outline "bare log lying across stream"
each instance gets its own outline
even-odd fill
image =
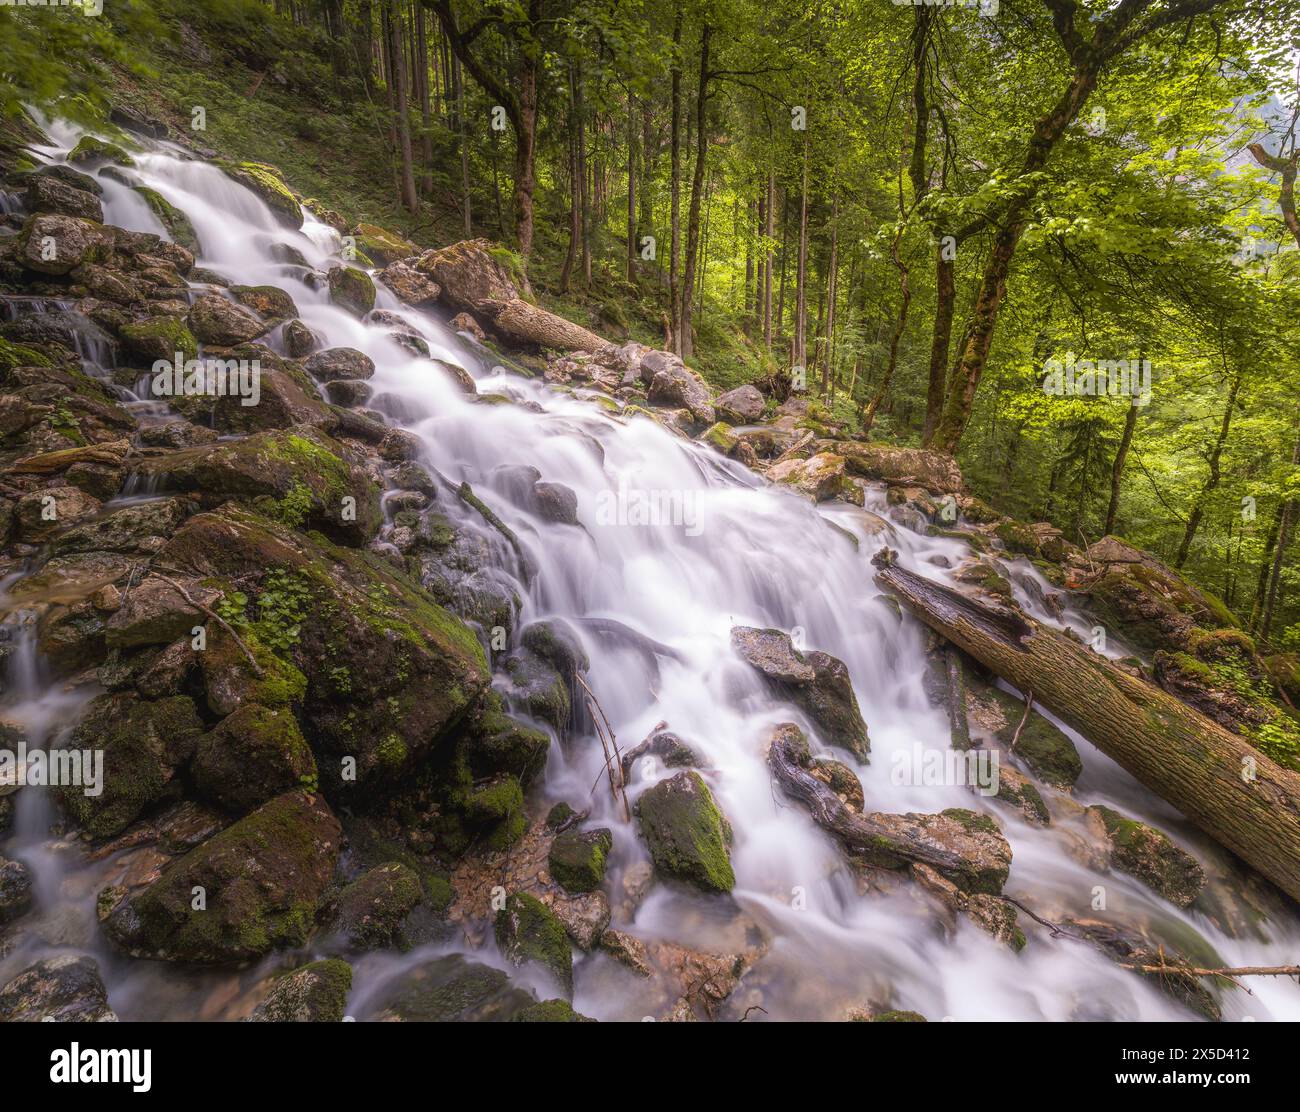
[[[876,555],[876,583],[897,597],[916,617],[1035,701],[1054,713],[1206,832],[1296,899],[1300,901],[1300,775],[1281,768],[1245,741],[1157,687],[1118,668],[1074,640],[1012,614],[992,610],[930,580],[894,565],[888,549]]]
[[[1009,873],[1011,849],[991,818],[957,808],[938,814],[895,814],[861,813],[854,804],[861,799],[861,790],[851,770],[835,761],[813,762],[806,739],[797,726],[787,723],[774,728],[768,755],[769,767],[787,795],[805,804],[815,822],[837,839],[852,859],[878,867],[897,870],[911,864],[925,864],[966,892],[999,895]],[[840,777],[853,784],[839,784]]]

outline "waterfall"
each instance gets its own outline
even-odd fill
[[[1259,924],[1255,937],[1230,937],[1198,910],[1178,910],[1123,873],[1096,873],[1079,859],[1083,806],[1105,803],[1159,827],[1203,861],[1224,857],[1199,832],[1076,733],[1084,773],[1049,827],[1034,827],[962,786],[899,785],[890,774],[897,756],[917,746],[949,748],[947,716],[925,696],[925,632],[886,604],[874,582],[870,556],[886,543],[898,551],[900,564],[943,582],[969,550],[962,541],[909,530],[880,490],[869,490],[865,507],[812,503],[642,416],[625,419],[596,403],[593,391],[568,391],[516,374],[430,312],[411,310],[380,285],[377,307],[393,317],[367,324],[335,306],[311,273],[338,260],[339,236],[309,214],[302,232],[284,229],[259,199],[217,169],[165,144],[151,144],[130,170],[98,173],[107,223],[164,234],[161,226],[123,179],[138,179],[187,214],[201,243],[198,264],[245,284],[274,284],[289,293],[325,347],[355,347],[375,360],[373,407],[420,437],[426,462],[455,484],[465,480],[517,536],[534,574],[494,569],[521,599],[515,629],[540,618],[563,617],[578,630],[592,664],[587,677],[625,750],[664,722],[703,757],[708,784],[734,829],[735,903],[770,941],[756,969],[769,1018],[836,1018],[867,1000],[887,1000],[939,1020],[1186,1019],[1187,1011],[1085,945],[1054,937],[1022,917],[1030,942],[1018,955],[965,921],[943,932],[910,890],[859,892],[836,846],[773,785],[763,746],[773,724],[803,720],[798,710],[774,697],[733,651],[728,634],[734,625],[777,628],[845,662],[873,743],[869,765],[836,751],[862,780],[867,811],[932,813],[955,806],[987,811],[999,824],[1015,852],[1007,892],[1049,918],[1091,917],[1096,886],[1104,884],[1111,916],[1163,923],[1170,933],[1203,937],[1228,965],[1279,965],[1300,951],[1300,923],[1294,915]],[[592,792],[604,760],[594,737],[553,744],[541,793],[592,810],[592,820],[615,831],[609,885],[647,856],[643,843],[603,787]],[[704,947],[735,945],[736,920],[714,902],[660,885],[640,904],[634,932]],[[196,1016],[203,1006],[175,984],[201,986],[209,976],[134,966],[97,950],[118,1008]],[[600,1019],[641,1018],[643,1005],[607,962],[590,961],[580,969],[574,1006]],[[1244,992],[1223,992],[1224,1019],[1300,1019],[1300,988],[1286,978],[1259,978]],[[516,466],[529,466],[577,493],[579,526],[549,523],[511,499]],[[15,630],[9,682],[22,719],[50,701],[23,633]],[[1049,586],[1026,560],[1013,568],[1016,599],[1038,620],[1082,633],[1092,624],[1073,608],[1054,616],[1040,602]],[[505,394],[517,404],[477,405],[442,371],[392,338],[393,318],[426,340],[432,355],[470,370],[480,394]],[[603,621],[614,621],[673,651],[650,659],[633,645],[597,635]],[[376,957],[358,981],[357,998],[415,958]],[[34,857],[47,837],[28,823],[3,852]],[[60,159],[80,133],[51,120],[48,159]],[[87,910],[89,890],[63,859],[65,897]],[[625,508],[655,501],[677,509],[636,525]],[[307,268],[282,262],[285,244],[305,258]],[[164,985],[167,1004],[152,1001],[145,985]],[[74,709],[65,698],[54,717],[66,725]],[[652,781],[633,774],[633,801]],[[0,961],[0,979],[17,968],[13,957]],[[55,868],[49,850],[41,850],[40,868]]]

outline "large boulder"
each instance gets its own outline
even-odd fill
[[[191,306],[187,320],[191,332],[200,342],[224,346],[229,346],[252,340],[269,330],[271,324],[262,321],[256,313],[236,302],[216,293],[208,293],[200,296]]]
[[[1110,865],[1117,870],[1129,874],[1177,906],[1185,908],[1192,904],[1205,886],[1206,880],[1204,871],[1196,859],[1181,849],[1163,832],[1104,806],[1097,805],[1088,808],[1086,813],[1093,832],[1108,846]]]
[[[51,175],[35,174],[27,179],[25,200],[28,211],[34,213],[55,213],[92,221],[103,223],[103,210],[101,202],[94,193],[78,188]]]
[[[296,791],[283,794],[168,864],[151,883],[134,892],[112,887],[100,893],[97,912],[106,934],[121,949],[137,957],[205,964],[237,962],[259,957],[277,948],[304,946],[314,930],[316,916],[333,876],[342,837],[339,825],[322,796]]]
[[[331,302],[359,317],[364,316],[374,308],[376,293],[374,282],[366,272],[355,267],[345,266],[335,266],[328,272],[328,285]]]
[[[734,887],[735,877],[730,860],[731,828],[699,773],[688,768],[642,793],[636,804],[641,829],[656,869],[668,877],[689,883],[706,891],[728,892]]]
[[[587,831],[570,828],[557,835],[549,849],[548,862],[552,877],[569,893],[583,893],[593,891],[599,887],[604,877],[607,857],[613,845],[612,832],[605,828]]]
[[[808,459],[789,459],[774,464],[766,474],[771,481],[792,487],[819,503],[846,493],[852,498],[853,485],[846,479],[844,458],[832,453],[819,453]]]
[[[424,307],[436,301],[441,292],[439,285],[406,262],[396,261],[385,267],[378,276],[400,301],[411,306]]]
[[[453,1022],[505,1020],[534,1003],[534,998],[522,989],[510,986],[508,975],[503,971],[456,955],[448,955],[404,971],[396,982],[382,990],[378,1002],[377,1018],[387,1021],[408,1022]]]
[[[495,929],[497,944],[503,955],[515,964],[536,963],[551,973],[567,997],[572,995],[573,983],[571,946],[564,925],[548,907],[535,897],[526,893],[517,893],[507,897],[504,907],[497,914]]]
[[[346,543],[363,544],[376,534],[382,521],[378,490],[361,468],[348,462],[343,446],[315,428],[298,426],[285,430],[264,431],[239,440],[206,444],[141,460],[136,471],[141,478],[180,492],[196,491],[212,503],[232,498],[256,502],[262,510],[289,526],[314,528]]]
[[[765,400],[758,388],[749,383],[726,392],[717,398],[714,404],[720,418],[734,425],[746,425],[757,421],[763,414],[765,407]]]
[[[204,728],[192,700],[183,694],[154,701],[143,700],[130,691],[99,695],[91,704],[73,734],[68,749],[103,752],[102,783],[97,794],[88,794],[85,785],[67,784],[56,789],[64,809],[92,838],[106,838],[119,833],[178,787],[176,777],[190,759]]]
[[[296,230],[303,226],[303,214],[300,202],[284,181],[282,174],[276,167],[262,163],[218,160],[216,164],[230,176],[249,189],[269,207],[276,220],[284,226]]]
[[[225,718],[198,742],[192,765],[192,773],[196,787],[203,796],[230,812],[237,814],[247,813],[278,795],[295,788],[316,790],[317,772],[314,756],[289,708],[274,709],[247,702]]]
[[[89,957],[64,954],[39,961],[23,970],[0,989],[0,1022],[115,1022],[118,1018],[108,1005],[107,994],[96,963]]]
[[[45,213],[30,215],[17,239],[17,259],[26,269],[48,275],[65,275],[84,263],[99,262],[111,254],[115,240],[112,232],[97,222],[63,214]]]
[[[860,477],[883,481],[891,485],[918,486],[939,493],[959,493],[964,486],[959,466],[951,456],[929,450],[855,441],[836,441],[833,452],[843,457],[849,472]]]
[[[226,615],[237,623],[251,651],[271,656],[258,680],[239,651],[224,653],[229,674],[221,682],[226,707],[236,700],[241,683],[255,691],[261,683],[284,689],[288,682],[269,684],[281,666],[306,679],[300,707],[304,731],[315,752],[322,786],[339,801],[357,800],[379,786],[395,784],[424,764],[437,745],[452,732],[485,691],[489,673],[484,652],[471,630],[433,601],[417,584],[378,555],[339,547],[233,506],[189,518],[160,556],[169,565],[229,586],[229,597],[256,608]],[[207,670],[215,639],[211,635],[203,664]],[[258,692],[254,701],[267,705],[269,696]]]
[[[375,867],[344,888],[338,898],[339,928],[353,946],[367,950],[385,947],[409,948],[412,940],[408,933],[407,920],[421,903],[423,894],[420,877],[410,866],[397,862],[390,862]]]
[[[352,969],[347,962],[336,957],[313,962],[276,977],[269,992],[248,1018],[254,1022],[342,1022],[345,1017],[347,1000],[352,984]]]
[[[338,380],[363,380],[371,378],[375,372],[375,364],[370,357],[355,349],[344,347],[335,347],[314,353],[305,360],[304,369],[316,379],[327,382]]]
[[[795,648],[790,637],[782,631],[738,626],[731,630],[731,644],[740,657],[764,676],[777,690],[805,712],[817,727],[824,742],[847,749],[861,760],[866,761],[870,746],[867,728],[859,709],[847,668],[839,659],[819,651],[802,652]]]
[[[415,244],[388,230],[376,225],[361,222],[352,231],[357,249],[375,264],[382,267],[413,256],[418,253],[418,248]]]
[[[460,242],[445,248],[427,251],[419,257],[415,267],[441,286],[443,298],[459,309],[475,312],[487,306],[532,296],[527,277],[519,260],[506,249],[497,247],[483,238]]]
[[[688,409],[694,421],[704,425],[712,425],[716,419],[716,412],[711,402],[708,389],[700,378],[679,360],[674,357],[659,370],[655,372],[649,384],[647,399],[651,405]]]

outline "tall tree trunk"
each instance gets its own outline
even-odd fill
[[[1111,469],[1110,497],[1102,535],[1113,534],[1119,504],[1123,474],[1127,457],[1132,441],[1139,407],[1134,398],[1127,410],[1123,432]]]
[[[766,223],[764,230],[765,236],[765,248],[763,266],[763,333],[765,349],[769,354],[772,348],[773,276],[773,252],[772,247],[775,229],[775,181],[773,168],[769,165],[768,171],[765,203]]]
[[[627,234],[626,277],[629,284],[635,281],[635,267],[637,231],[636,188],[636,127],[635,100],[630,90],[628,96],[627,139]]]
[[[433,148],[432,137],[433,115],[429,76],[429,55],[427,39],[427,14],[417,2],[413,9],[413,19],[416,35],[416,63],[417,87],[420,100],[422,117],[421,144],[421,157],[422,171],[420,187],[421,192],[426,198],[433,192]]]
[[[899,273],[900,289],[900,306],[891,338],[888,362],[877,389],[867,407],[862,420],[862,430],[864,434],[870,433],[877,415],[888,393],[896,366],[901,337],[905,329],[911,299],[909,271],[900,254],[900,244],[903,228],[901,223],[891,245],[891,257]]]
[[[707,158],[707,128],[706,119],[709,73],[709,50],[712,27],[705,22],[701,30],[699,78],[696,108],[696,153],[687,228],[687,238],[682,280],[681,313],[677,328],[677,337],[682,358],[693,355],[693,339],[691,331],[692,305],[696,268],[699,256],[700,222]]]
[[[680,2],[676,5],[674,19],[670,106],[671,117],[670,154],[670,243],[669,276],[671,334],[674,354],[681,355],[681,344],[678,323],[680,319],[680,289],[678,271],[680,252],[680,196],[681,174],[680,159],[681,137],[681,49],[683,16]]]
[[[403,40],[403,13],[401,0],[391,0],[389,11],[389,52],[392,92],[396,117],[397,143],[400,162],[400,195],[403,206],[413,215],[419,208],[414,174],[413,155],[410,127],[408,82]]]
[[[569,118],[567,132],[569,162],[570,224],[568,246],[559,281],[560,294],[568,293],[572,271],[577,257],[582,234],[581,217],[581,168],[578,152],[577,130],[578,126],[574,67],[574,63],[569,63]]]
[[[791,355],[792,366],[806,369],[807,306],[806,285],[808,235],[808,187],[809,165],[809,135],[805,130],[802,171],[799,238],[796,274],[796,314],[794,342]]]
[[[1206,501],[1220,483],[1221,477],[1220,464],[1222,452],[1227,440],[1236,399],[1241,381],[1240,371],[1232,375],[1226,404],[1217,437],[1208,459],[1209,473],[1193,505],[1175,561],[1175,567],[1180,569],[1184,566],[1196,533],[1203,518]]]
[[[835,304],[837,293],[839,200],[837,195],[833,200],[832,213],[832,233],[827,280],[822,375],[822,393],[825,397],[830,392],[832,344],[835,319]]]
[[[449,77],[452,82],[456,108],[456,124],[459,135],[463,225],[466,238],[471,238],[473,234],[469,158],[469,149],[463,76],[459,58],[452,54],[450,60]]]

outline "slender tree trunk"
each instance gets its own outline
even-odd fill
[[[822,393],[824,397],[829,394],[831,381],[831,354],[835,317],[835,304],[837,293],[839,196],[833,199],[832,214],[832,233],[827,282],[823,356],[822,381]]]
[[[1132,442],[1139,407],[1135,399],[1128,407],[1122,436],[1113,463],[1111,471],[1110,497],[1103,530],[1103,535],[1113,534],[1119,503],[1124,469],[1128,452]]]
[[[569,65],[569,124],[567,131],[569,163],[570,225],[568,246],[560,277],[559,286],[561,294],[568,293],[572,272],[577,256],[582,235],[580,194],[581,190],[581,168],[578,153],[577,129],[579,125],[577,112],[574,67],[572,61]]]
[[[417,87],[420,99],[422,118],[421,144],[421,157],[422,171],[420,189],[423,196],[428,197],[433,193],[433,146],[432,139],[433,111],[431,99],[429,75],[429,55],[427,39],[427,13],[417,2],[413,9],[413,19],[416,35],[416,61]]]
[[[1209,473],[1193,505],[1175,561],[1175,567],[1180,569],[1184,566],[1196,533],[1203,518],[1206,501],[1220,483],[1221,477],[1220,464],[1222,452],[1227,440],[1236,399],[1242,376],[1238,371],[1231,378],[1228,396],[1216,441],[1208,458]]]
[[[808,187],[809,165],[809,136],[805,130],[803,155],[799,238],[796,277],[796,310],[795,335],[791,358],[793,366],[806,369],[807,304],[806,285],[808,236]]]
[[[670,316],[674,353],[681,356],[681,343],[679,325],[681,312],[678,267],[681,246],[680,237],[681,135],[681,48],[683,15],[679,2],[675,9],[673,37],[673,56],[671,73],[670,200],[670,249],[669,270]]]
[[[635,282],[635,268],[637,229],[636,188],[636,150],[635,103],[632,93],[628,92],[627,143],[627,235],[626,278],[629,284]]]
[[[891,245],[891,258],[899,272],[900,290],[900,306],[891,338],[888,362],[876,391],[866,409],[862,422],[862,430],[864,434],[870,433],[877,415],[888,393],[896,366],[899,346],[906,324],[911,299],[909,271],[900,254],[900,245],[902,224]]]
[[[682,286],[681,315],[676,332],[682,358],[693,354],[692,315],[695,273],[699,255],[700,223],[707,159],[707,129],[706,116],[709,74],[709,51],[712,28],[707,22],[701,29],[699,77],[696,110],[696,153],[687,228],[687,237]]]
[[[400,0],[392,0],[389,10],[390,56],[392,91],[396,115],[397,141],[400,164],[400,193],[403,206],[412,214],[419,209],[414,173],[413,154],[410,126],[408,80],[404,54],[403,35],[403,12]]]
[[[469,149],[463,77],[459,60],[453,53],[450,60],[450,78],[453,84],[453,91],[456,107],[456,124],[459,135],[463,225],[466,238],[471,238],[473,234],[469,160]]]
[[[775,181],[773,168],[769,164],[765,202],[766,222],[764,230],[765,236],[765,246],[763,266],[763,333],[765,349],[769,354],[772,350],[773,274],[773,254],[772,247],[774,236]]]

